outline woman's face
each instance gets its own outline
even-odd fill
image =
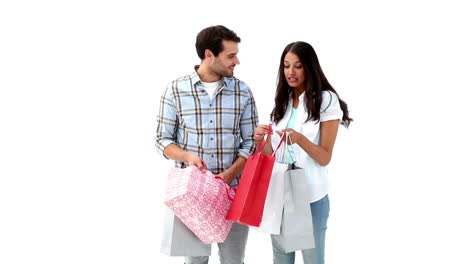
[[[292,87],[296,89],[297,88],[304,89],[305,81],[305,74],[303,65],[299,58],[296,54],[289,52],[285,55],[284,62],[284,74],[288,84]]]

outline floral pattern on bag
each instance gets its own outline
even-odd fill
[[[194,166],[190,166],[186,168],[172,168],[169,175],[164,202],[185,225],[203,242],[207,244],[212,243],[220,243],[224,242],[232,226],[233,221],[226,220],[226,216],[231,206],[234,190],[230,187],[220,178],[216,179],[214,174],[207,170],[203,172]]]

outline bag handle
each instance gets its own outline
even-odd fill
[[[281,137],[278,145],[274,151],[271,155],[271,156],[275,156],[276,153],[278,149],[279,149],[283,142],[285,138],[286,134],[286,132],[284,132]],[[256,155],[263,150],[266,144],[266,140],[264,140],[263,144],[259,147],[256,150],[254,154],[255,155]],[[270,123],[268,130],[267,137],[270,134],[272,134],[272,130],[271,125]]]
[[[260,147],[257,148],[254,154],[255,155],[256,155],[260,152],[262,151],[266,144],[266,140],[264,140]]]
[[[262,151],[266,145],[266,141],[265,137],[267,137],[272,134],[272,127],[271,122],[268,127],[268,129],[267,133],[264,137],[264,141],[263,141],[262,145],[257,148],[254,154],[255,155]]]
[[[287,151],[291,159],[292,163],[295,163],[296,160],[294,152],[292,151],[291,150],[289,147],[292,146],[292,141],[290,137],[290,133],[288,132],[286,132],[286,140],[285,151],[283,153],[282,161],[284,162],[285,159],[284,158],[286,154]],[[289,146],[288,144],[288,140],[291,144]]]
[[[231,190],[233,190],[235,194],[236,190],[236,189],[230,186],[226,188],[226,192],[227,196],[230,201],[233,201],[234,197],[231,196],[230,191]],[[216,179],[219,179],[223,181],[224,184],[224,179],[219,176],[215,176]],[[227,185],[226,182],[225,185]]]
[[[271,156],[275,156],[276,154],[276,153],[281,146],[285,138],[287,133],[285,132],[283,132],[282,137],[281,135],[280,141],[278,145],[274,151]]]

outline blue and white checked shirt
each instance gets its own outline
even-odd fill
[[[197,73],[193,73],[173,81],[166,89],[161,98],[159,114],[157,120],[156,145],[161,154],[169,144],[175,144],[183,150],[191,152],[202,158],[207,164],[207,169],[217,174],[229,168],[239,156],[246,158],[253,153],[255,148],[254,137],[254,130],[258,123],[258,115],[254,99],[250,88],[243,82],[235,78],[223,77],[223,84],[215,93],[212,99],[204,89]],[[176,161],[176,167],[186,167],[186,163]]]

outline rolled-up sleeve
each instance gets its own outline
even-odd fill
[[[163,153],[165,148],[171,144],[175,144],[177,129],[177,125],[178,123],[176,107],[174,97],[172,91],[172,84],[169,84],[161,96],[159,112],[157,118],[156,138],[155,139],[158,152],[159,153],[166,158]]]
[[[340,105],[338,97],[335,93],[328,91],[323,91],[322,94],[322,101],[320,118],[320,122],[323,122],[333,120],[341,120],[343,115],[343,113],[340,107]]]
[[[239,151],[238,156],[246,158],[254,153],[255,149],[254,133],[255,129],[258,125],[258,114],[256,104],[252,93],[249,88],[248,90],[250,97],[247,102],[244,109],[243,113],[241,117],[240,125],[240,129],[242,141],[241,142]]]

